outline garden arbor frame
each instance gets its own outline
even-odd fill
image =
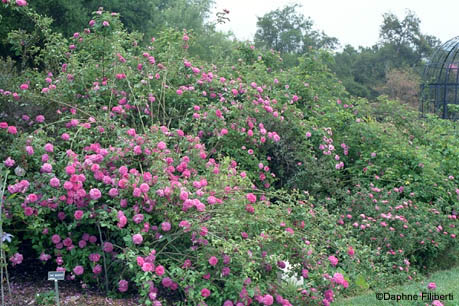
[[[423,75],[423,81],[421,87],[421,113],[434,113],[445,119],[450,119],[455,120],[459,119],[459,113],[457,107],[459,107],[459,35],[438,47],[426,64]]]

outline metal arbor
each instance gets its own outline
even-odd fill
[[[444,119],[450,119],[455,120],[459,119],[459,113],[458,109],[459,105],[459,75],[458,71],[459,67],[459,35],[443,44],[437,49],[429,60],[425,67],[423,75],[423,83],[421,86],[421,109],[422,113],[435,113]]]

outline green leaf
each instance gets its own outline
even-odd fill
[[[355,283],[359,288],[364,289],[368,289],[369,287],[368,283],[366,282],[365,277],[361,274],[359,274],[356,279]]]

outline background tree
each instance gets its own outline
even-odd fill
[[[295,64],[297,56],[308,52],[309,48],[318,49],[322,48],[329,49],[334,49],[338,44],[338,40],[314,29],[312,20],[296,10],[302,6],[296,4],[288,5],[281,9],[274,10],[267,13],[263,17],[258,17],[257,26],[257,30],[254,37],[255,45],[260,48],[271,49],[281,52],[285,60],[292,60],[291,64]]]
[[[346,46],[342,51],[335,54],[335,63],[332,64],[332,68],[336,73],[338,78],[342,79],[345,86],[351,94],[368,98],[373,99],[379,95],[387,92],[382,88],[387,88],[387,80],[394,78],[387,74],[391,71],[409,71],[420,77],[425,62],[431,55],[440,42],[436,37],[421,33],[420,28],[420,20],[412,11],[407,11],[406,16],[401,20],[395,15],[391,13],[385,13],[383,16],[383,22],[380,27],[380,41],[371,47],[361,47],[356,49],[351,46]]]
[[[149,41],[151,37],[158,34],[161,30],[171,27],[175,29],[192,31],[198,36],[213,35],[222,38],[216,32],[215,27],[208,23],[210,12],[214,4],[214,0],[148,0],[142,1],[141,5],[129,0],[36,0],[30,2],[29,6],[41,15],[47,16],[53,19],[52,29],[68,37],[88,26],[92,13],[102,7],[107,11],[120,13],[120,18],[127,30],[144,33],[145,40]],[[10,51],[10,46],[6,40],[7,34],[14,29],[22,29],[31,33],[34,29],[34,24],[29,20],[22,18],[15,11],[0,7],[1,24],[0,31],[0,56],[12,55]],[[214,40],[203,38],[203,42],[211,42]]]

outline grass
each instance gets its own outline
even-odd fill
[[[428,293],[430,292],[443,295],[452,294],[453,299],[446,301],[447,300],[440,301],[446,306],[459,306],[459,266],[448,270],[436,272],[419,282],[415,282],[400,286],[390,288],[375,292],[370,290],[364,294],[354,297],[338,299],[333,305],[350,306],[368,305],[375,306],[401,305],[405,306],[412,305],[431,305],[431,301],[425,298],[423,301],[419,295],[417,301],[411,300],[400,301],[398,302],[394,300],[378,300],[375,295],[386,292],[386,297],[389,297],[388,294],[393,295],[414,295],[419,294],[422,292]],[[427,289],[427,284],[431,282],[436,283],[437,288],[433,291]]]

